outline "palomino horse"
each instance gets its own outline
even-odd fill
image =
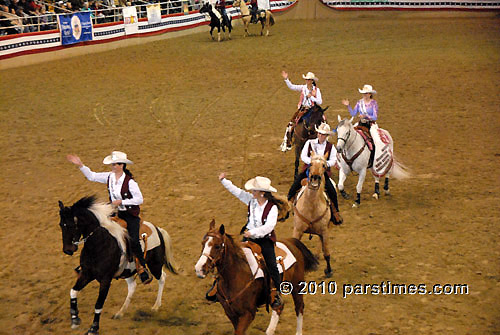
[[[310,168],[309,169],[309,176],[307,185],[303,187],[299,194],[296,202],[294,206],[294,224],[293,237],[300,240],[304,233],[315,234],[319,236],[322,244],[322,249],[326,265],[324,272],[327,277],[332,277],[332,271],[330,261],[330,254],[328,246],[329,233],[328,230],[331,213],[325,197],[324,189],[325,191],[324,173],[327,165],[325,156],[312,152]]]
[[[204,278],[216,268],[218,273],[217,282],[217,299],[222,305],[226,314],[233,324],[236,335],[244,335],[247,329],[254,318],[258,307],[269,303],[269,281],[262,278],[255,279],[239,242],[235,240],[232,236],[225,233],[224,224],[219,229],[215,229],[215,219],[209,224],[209,230],[203,238],[202,245],[202,254],[195,267],[198,278]],[[293,288],[291,292],[285,292],[282,284],[282,293],[287,294],[291,293],[293,297],[297,319],[296,335],[302,335],[303,312],[304,308],[303,295],[299,294],[305,272],[316,270],[318,263],[316,259],[303,243],[296,239],[287,239],[281,241],[293,254],[297,262],[284,272],[284,279],[292,284]],[[267,335],[273,335],[280,317],[284,305],[273,311],[270,323],[266,331]]]
[[[218,43],[221,39],[220,32],[221,27],[227,39],[231,39],[231,34],[232,26],[231,21],[232,21],[230,17],[228,17],[228,21],[217,11],[216,11],[208,1],[199,10],[200,13],[205,13],[209,14],[211,20],[209,25],[211,29],[210,30],[210,34],[213,41],[215,36],[212,35],[214,28],[218,28]],[[228,30],[228,36],[226,36],[226,27]]]
[[[245,33],[245,37],[250,35],[248,27],[251,21],[252,16],[247,5],[243,0],[235,0],[233,3],[233,7],[239,7],[241,14],[241,18],[244,25]],[[269,27],[275,24],[274,18],[270,10],[266,10],[264,11],[259,11],[257,15],[262,27],[261,30],[261,36],[264,35],[264,27],[266,31],[265,37],[269,35]]]
[[[100,282],[99,295],[95,305],[94,321],[86,334],[93,335],[98,334],[100,315],[113,278],[125,278],[128,285],[128,293],[123,306],[112,318],[120,318],[128,306],[136,289],[135,276],[135,263],[131,262],[127,254],[127,243],[128,235],[125,229],[118,224],[110,220],[113,209],[110,204],[96,203],[94,196],[82,198],[70,207],[66,207],[59,200],[60,214],[60,225],[62,232],[63,252],[70,255],[77,251],[78,245],[84,243],[80,258],[81,269],[76,282],[70,292],[70,298],[71,328],[75,329],[82,323],[78,316],[77,295],[87,284],[94,280]],[[147,252],[146,263],[152,274],[159,282],[157,298],[152,310],[157,311],[161,305],[161,300],[166,276],[163,265],[172,273],[177,274],[176,267],[174,263],[170,237],[164,229],[150,225],[155,231],[151,234],[150,239],[158,235],[159,245]]]
[[[298,174],[298,170],[300,163],[300,156],[304,145],[307,140],[316,138],[317,134],[315,128],[320,126],[321,123],[324,122],[324,112],[329,108],[322,109],[320,106],[316,105],[311,107],[309,113],[308,122],[305,122],[302,118],[295,127],[293,138],[293,143],[295,147],[295,162],[294,179]]]
[[[369,166],[371,152],[362,136],[354,127],[352,123],[353,118],[343,120],[338,116],[339,123],[337,129],[337,160],[339,164],[339,180],[338,187],[340,192],[345,199],[349,199],[349,195],[344,191],[344,182],[347,175],[352,171],[359,173],[358,182],[356,187],[357,193],[357,197],[352,207],[360,206],[360,197],[363,185],[366,175],[366,171]],[[396,160],[393,153],[393,141],[388,131],[379,128],[375,123],[370,132],[377,131],[381,139],[381,143],[375,143],[375,149],[381,153],[375,155],[371,168],[375,181],[375,190],[373,196],[377,200],[380,194],[379,187],[379,178],[385,176],[384,190],[386,195],[390,195],[389,184],[389,176],[399,179],[409,178],[410,174],[406,170],[405,166]]]

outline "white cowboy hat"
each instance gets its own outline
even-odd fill
[[[310,72],[309,71],[306,75],[302,75],[303,79],[311,79],[315,81],[318,81],[318,79],[315,75],[314,73]]]
[[[366,93],[370,93],[374,94],[378,93],[373,89],[374,88],[370,85],[365,84],[362,89],[358,89],[359,92],[363,94]]]
[[[333,135],[333,133],[331,130],[330,126],[326,123],[321,123],[319,127],[318,128],[315,124],[315,129],[317,133],[328,135]]]
[[[133,164],[133,162],[127,159],[127,154],[123,152],[117,151],[113,151],[111,154],[111,155],[106,156],[103,161],[103,164],[124,163],[127,164]]]
[[[249,180],[245,183],[245,189],[252,191],[250,190],[269,192],[278,192],[276,191],[278,190],[271,186],[271,181],[270,179],[265,177],[258,176]]]

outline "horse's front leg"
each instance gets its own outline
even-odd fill
[[[212,40],[214,40],[213,31],[215,27],[213,26],[211,26],[210,35]]]
[[[81,320],[78,315],[79,313],[77,305],[77,296],[80,291],[92,280],[86,273],[82,272],[78,278],[78,280],[70,291],[70,304],[71,324],[71,328],[74,329],[78,328],[81,323]]]
[[[123,315],[125,311],[128,307],[130,303],[136,289],[137,285],[133,276],[125,279],[127,283],[128,287],[127,286],[128,290],[127,296],[124,303],[118,312],[113,315],[112,318],[115,319],[120,319]]]
[[[265,26],[264,20],[261,20],[261,36],[265,35],[263,34]]]
[[[322,234],[319,235],[321,240],[322,245],[322,249],[324,257],[326,263],[326,267],[324,271],[326,277],[329,278],[332,276],[332,271],[330,261],[330,254],[328,244],[328,231],[324,230]]]
[[[353,207],[358,207],[360,204],[360,197],[363,185],[366,175],[366,169],[362,169],[359,173],[358,182],[356,188],[357,194],[356,199],[353,205]]]
[[[339,176],[338,189],[340,193],[344,199],[350,199],[350,197],[348,193],[344,191],[344,183],[346,179],[347,175],[343,170],[341,167],[339,171]]]
[[[247,311],[246,313],[239,317],[236,323],[235,331],[235,335],[245,335],[248,328],[252,321],[253,321],[254,317],[251,312]]]
[[[374,194],[372,196],[373,198],[378,199],[379,199],[380,195],[379,182],[379,177],[378,177],[374,175],[375,184],[374,189]]]
[[[221,35],[220,37],[221,33],[221,29],[220,25],[216,28],[218,28],[218,42],[222,41],[221,40]]]
[[[111,278],[107,279],[104,279],[100,281],[99,295],[95,305],[95,309],[93,322],[90,328],[87,332],[87,335],[98,335],[99,326],[100,318],[102,311],[103,306],[108,294],[111,283]]]
[[[274,335],[277,325],[279,321],[280,316],[282,309],[280,309],[279,312],[272,310],[272,313],[270,322],[266,331],[266,335]]]

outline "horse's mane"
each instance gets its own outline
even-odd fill
[[[227,237],[227,241],[226,242],[231,249],[233,249],[233,253],[242,261],[246,263],[247,261],[246,257],[242,249],[242,247],[239,241],[235,240],[232,235],[226,234],[224,235]]]
[[[105,228],[117,241],[121,250],[124,252],[126,251],[125,238],[129,238],[126,230],[119,225],[111,221],[110,216],[113,212],[113,209],[111,205],[106,203],[98,203],[95,196],[88,196],[90,197],[85,197],[76,202],[72,207],[73,212],[78,215],[79,213],[87,211],[92,213],[95,217],[99,223],[101,227]]]

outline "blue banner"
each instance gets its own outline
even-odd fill
[[[85,12],[78,12],[71,14],[62,14],[58,15],[59,21],[59,25],[61,36],[61,41],[63,45],[72,44],[84,41],[89,41],[93,39],[93,28],[91,18],[91,14],[89,10]]]

